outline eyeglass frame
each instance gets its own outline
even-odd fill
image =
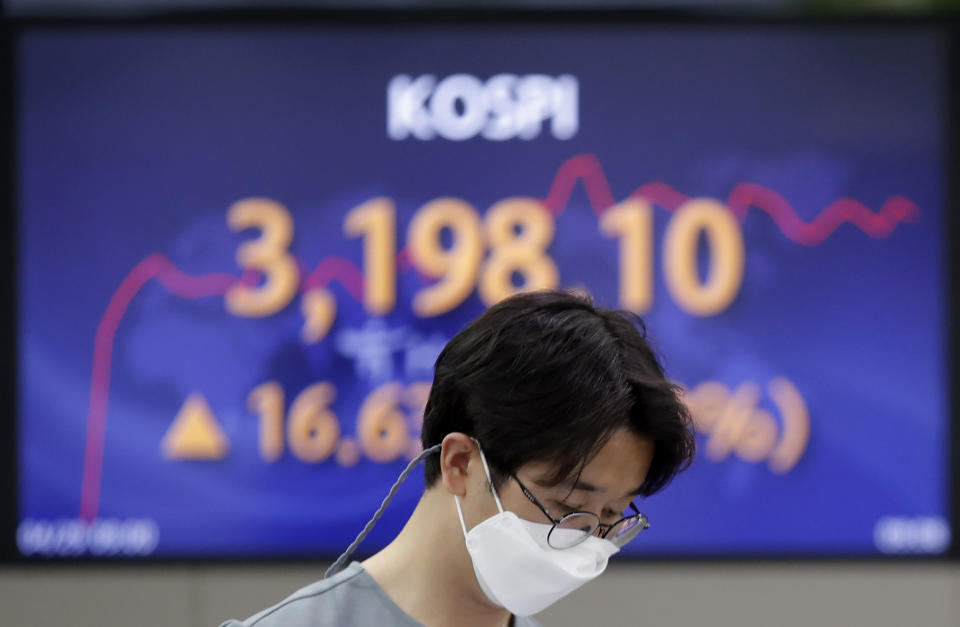
[[[600,523],[600,516],[593,512],[581,511],[568,512],[556,520],[514,473],[508,475],[515,480],[525,496],[552,522],[553,526],[548,534],[548,541],[553,532],[563,520],[572,516],[587,514],[597,519],[597,526],[589,533],[584,534],[583,540],[566,548],[571,548],[581,543],[596,533],[598,529],[606,528],[599,537],[605,539],[613,528],[627,520],[636,518],[640,529],[631,541],[644,530],[650,527],[648,517],[640,512],[632,500],[629,507],[634,511],[633,515],[623,517],[611,524]],[[551,546],[555,550],[566,550]],[[622,545],[616,545],[622,548],[630,541]]]

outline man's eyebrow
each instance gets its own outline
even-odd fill
[[[579,480],[573,485],[573,490],[577,490],[591,492],[601,492],[606,491],[605,489],[581,480]]]
[[[571,486],[571,491],[602,492],[607,491],[603,488],[582,480],[577,480],[574,484],[568,481],[557,484],[551,484],[550,482],[539,480],[534,480],[538,486],[546,488],[555,488],[561,486]],[[624,497],[635,497],[641,495],[644,489],[644,485],[642,484],[634,489],[626,493]]]
[[[542,479],[538,479],[534,482],[539,486],[545,488],[552,488],[565,487],[571,491],[603,492],[605,489],[585,481],[581,480],[568,480],[558,483],[550,482]]]
[[[574,491],[578,490],[592,492],[599,492],[606,490],[590,483],[580,480],[575,481],[571,480],[562,481],[559,483],[552,482],[544,479],[535,479],[534,482],[539,486],[547,489],[565,487],[570,491]]]

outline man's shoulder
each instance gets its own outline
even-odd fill
[[[273,627],[282,625],[286,627],[295,627],[320,624],[337,616],[350,602],[348,589],[355,593],[357,586],[352,586],[363,573],[362,566],[358,563],[353,563],[349,567],[329,578],[320,580],[298,590],[282,601],[258,613],[243,621],[229,620],[223,623],[220,627]]]
[[[228,620],[219,627],[310,627],[324,625],[396,625],[402,627],[410,627],[421,624],[405,614],[384,595],[379,587],[358,562],[352,562],[349,567],[329,578],[318,581],[298,590],[282,601],[242,621]],[[513,627],[542,627],[533,617],[517,617],[512,622]]]

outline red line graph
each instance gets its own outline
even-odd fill
[[[112,296],[97,328],[95,338],[82,484],[80,517],[89,521],[96,518],[99,506],[113,346],[117,330],[132,300],[150,280],[155,279],[168,291],[179,298],[194,299],[224,294],[235,284],[255,285],[261,278],[257,271],[247,271],[239,278],[228,274],[186,275],[161,253],[154,253],[145,258],[128,273]],[[804,222],[790,204],[776,192],[754,183],[739,183],[729,194],[727,205],[740,222],[744,221],[751,206],[767,213],[786,237],[802,245],[813,246],[820,244],[843,224],[849,222],[873,238],[888,237],[901,222],[914,221],[920,217],[920,209],[907,198],[900,196],[889,197],[877,214],[853,198],[841,198],[833,202],[810,223]],[[543,204],[558,218],[568,206],[578,182],[582,183],[593,210],[598,214],[617,203],[599,160],[593,155],[586,154],[567,159],[558,170]],[[348,259],[333,256],[323,259],[309,275],[301,261],[301,291],[324,286],[335,280],[340,282],[351,296],[359,302],[363,299],[364,277],[359,267]],[[690,198],[662,182],[650,182],[636,189],[630,196],[644,198],[672,213]],[[403,248],[396,259],[401,272],[407,272],[412,266],[408,251]]]
[[[784,235],[796,243],[808,246],[818,246],[845,223],[849,222],[873,238],[884,238],[889,236],[901,222],[913,222],[920,218],[920,209],[910,200],[901,196],[890,197],[884,203],[879,212],[875,213],[857,200],[850,198],[840,198],[829,205],[810,223],[804,222],[790,203],[776,192],[760,185],[746,182],[735,186],[729,195],[726,204],[741,223],[745,220],[750,208],[754,207],[768,214]],[[616,202],[600,162],[594,155],[586,154],[568,159],[560,168],[544,203],[555,216],[561,215],[568,204],[577,182],[582,181],[591,205],[596,213],[600,214]],[[691,198],[662,182],[650,182],[636,189],[630,197],[643,197],[672,213]]]
[[[127,275],[113,295],[96,331],[84,462],[80,516],[83,520],[91,521],[96,518],[99,502],[106,423],[106,415],[114,340],[117,329],[133,298],[148,281],[155,278],[170,292],[183,299],[194,299],[206,296],[223,294],[239,280],[232,275],[220,274],[191,277],[181,272],[163,254],[155,253],[144,259]]]

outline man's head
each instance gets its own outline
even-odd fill
[[[486,455],[496,488],[523,467],[543,487],[574,486],[600,451],[616,449],[621,460],[625,450],[646,451],[638,466],[646,470],[637,493],[646,497],[660,490],[693,459],[694,447],[690,416],[679,396],[679,387],[665,379],[663,369],[647,340],[642,321],[631,314],[596,307],[586,298],[561,291],[523,293],[496,304],[450,341],[437,360],[435,377],[425,412],[422,439],[425,448],[441,443],[448,434],[464,434],[478,440]],[[431,488],[441,476],[441,460],[434,455],[426,460],[426,485]]]

